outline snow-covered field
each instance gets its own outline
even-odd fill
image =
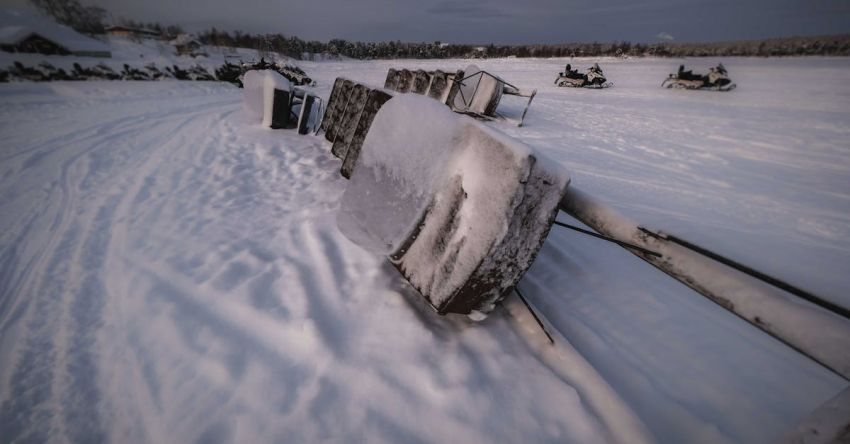
[[[848,383],[742,321],[618,247],[556,227],[520,287],[553,329],[556,345],[550,346],[524,307],[512,298],[484,322],[435,315],[386,261],[359,248],[339,233],[334,217],[346,183],[323,138],[262,129],[241,111],[241,91],[225,83],[167,82],[72,82],[0,84],[0,433],[1,441],[142,442],[771,442]],[[566,60],[487,60],[479,64],[521,87],[539,88],[523,128],[491,124],[564,164],[576,186],[649,226],[681,235],[844,305],[850,305],[850,61],[846,59],[723,59],[739,89],[729,93],[660,90],[659,83],[681,63],[677,59],[599,60],[614,88],[599,91],[554,88],[552,81]],[[326,98],[336,75],[382,85],[387,67],[460,68],[466,60],[301,63]],[[702,72],[716,60],[686,61]],[[522,104],[506,98],[507,111],[518,112]],[[571,61],[583,69],[594,60]]]

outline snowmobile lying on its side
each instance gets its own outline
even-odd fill
[[[465,69],[454,72],[439,70],[432,71],[400,69],[389,68],[383,89],[403,93],[413,93],[427,96],[440,101],[457,113],[469,115],[480,120],[509,122],[521,127],[528,109],[536,93],[536,89],[520,89],[501,78],[474,65],[469,65]],[[503,96],[514,96],[528,99],[519,117],[509,117],[497,111]]]
[[[731,82],[726,69],[721,63],[716,67],[711,67],[708,75],[693,74],[691,70],[684,70],[684,65],[680,65],[677,74],[672,74],[662,83],[662,87],[682,89],[701,89],[706,90],[729,91],[735,88],[736,84]]]
[[[571,69],[571,64],[566,65],[565,71],[561,73],[555,81],[556,85],[562,87],[577,87],[601,89],[613,86],[613,83],[607,81],[599,65],[596,63],[588,69],[586,74],[581,74],[576,70]]]

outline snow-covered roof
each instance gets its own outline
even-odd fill
[[[16,12],[4,11],[0,16],[0,44],[16,44],[35,34],[52,41],[66,48],[72,52],[110,52],[109,46],[99,41],[81,34],[68,27],[45,18]]]
[[[8,26],[0,28],[0,44],[14,44],[19,42],[29,36],[32,32],[28,27],[20,26]]]

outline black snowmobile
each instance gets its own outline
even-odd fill
[[[706,90],[729,91],[735,88],[736,84],[731,82],[726,69],[721,63],[716,67],[711,67],[708,75],[695,74],[690,70],[685,70],[684,65],[680,65],[677,74],[671,73],[666,80],[662,83],[662,87],[682,89],[701,89]]]
[[[564,72],[559,73],[559,77],[555,80],[555,84],[561,87],[573,87],[594,88],[598,89],[613,86],[613,83],[607,81],[599,65],[596,62],[592,67],[588,68],[587,73],[581,74],[576,70],[571,69],[571,64],[567,65]]]

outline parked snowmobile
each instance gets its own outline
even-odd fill
[[[606,88],[614,85],[607,81],[599,65],[596,63],[588,69],[586,74],[581,74],[576,70],[571,69],[571,64],[567,65],[564,72],[559,73],[559,77],[555,80],[555,84],[562,87]]]
[[[682,89],[699,89],[708,90],[729,91],[735,88],[736,84],[732,83],[729,78],[727,70],[721,63],[716,67],[711,67],[708,75],[695,74],[690,70],[685,70],[682,64],[675,75],[671,73],[667,79],[662,83],[662,87]]]

